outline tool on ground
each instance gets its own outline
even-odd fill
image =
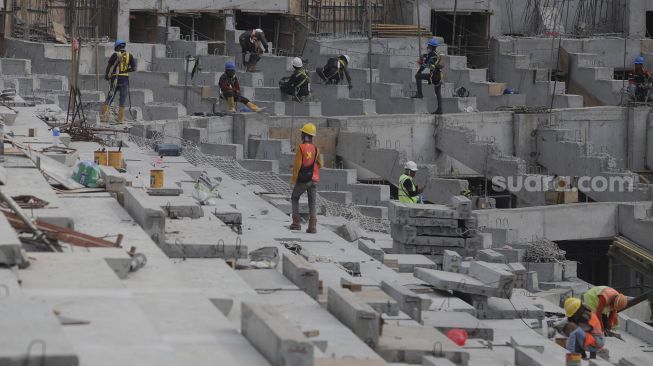
[[[6,203],[13,212],[13,216],[17,222],[23,223],[24,228],[28,230],[34,234],[34,239],[41,242],[48,247],[53,251],[58,251],[55,247],[49,240],[46,236],[44,232],[27,217],[22,211],[18,204],[10,197],[0,190],[0,200]],[[9,212],[4,211],[6,216]]]

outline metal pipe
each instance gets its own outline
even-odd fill
[[[452,40],[452,44],[454,47],[455,49],[456,41],[456,28],[457,12],[457,8],[458,0],[455,0],[454,5],[453,24]]]
[[[13,212],[21,219],[34,235],[36,240],[41,240],[49,247],[54,251],[57,251],[52,244],[48,240],[43,232],[24,214],[22,210],[19,206],[11,197],[6,195],[1,189],[0,191],[0,200],[6,203]]]

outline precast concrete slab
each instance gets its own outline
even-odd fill
[[[375,347],[378,343],[380,330],[379,315],[373,308],[362,299],[360,299],[357,295],[346,289],[329,287],[327,307],[328,311],[344,324],[352,330],[357,336],[371,347]]]
[[[283,256],[282,265],[283,275],[314,299],[318,298],[320,291],[319,274],[308,261],[299,255],[290,255],[284,254]]]
[[[423,325],[433,327],[445,334],[450,330],[455,329],[461,329],[465,330],[470,338],[476,338],[491,341],[494,339],[494,331],[490,324],[483,321],[466,312],[436,311],[424,311],[422,313]]]
[[[437,269],[438,265],[424,255],[410,254],[388,254],[384,256],[384,262],[387,266],[396,270],[399,272],[408,273],[413,273],[415,268],[420,268]]]
[[[369,305],[378,313],[390,316],[399,316],[399,303],[381,289],[377,288],[365,288],[360,291],[354,292],[355,296],[356,296]]]
[[[503,288],[494,287],[483,282],[473,277],[461,274],[421,268],[415,268],[414,276],[432,285],[436,288],[442,290],[451,290],[469,294],[485,296],[505,297],[510,295],[507,295]]]
[[[434,328],[424,327],[416,323],[411,325],[406,325],[384,324],[382,336],[379,339],[379,344],[376,351],[388,362],[396,363],[401,362],[412,364],[417,364],[421,363],[424,356],[433,355],[446,358],[459,365],[466,365],[470,355],[463,349],[457,346],[443,334]]]

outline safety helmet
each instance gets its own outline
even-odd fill
[[[436,47],[439,45],[439,41],[435,38],[432,38],[432,39],[428,41],[427,46]]]
[[[645,61],[644,57],[640,56],[638,57],[634,60],[634,64],[639,65],[637,64],[642,65],[643,65]]]
[[[350,62],[350,57],[347,55],[341,55],[340,58],[344,59],[347,64],[351,63]]]
[[[114,48],[123,47],[121,46],[126,46],[126,42],[125,41],[121,39],[117,39],[114,44]]]
[[[296,68],[300,68],[303,67],[303,62],[301,58],[297,57],[295,57],[292,61],[292,66]]]
[[[306,123],[300,130],[300,131],[308,135],[315,137],[317,132],[317,130],[315,124],[311,123]]]
[[[565,300],[564,305],[565,315],[568,317],[572,317],[580,308],[582,304],[582,301],[578,298],[572,297],[570,297]]]
[[[258,28],[254,30],[256,31],[254,32],[259,33],[263,33],[263,30],[259,28]]]
[[[236,70],[236,66],[234,61],[227,61],[225,64],[225,71],[233,70],[234,71]]]
[[[410,170],[414,172],[418,171],[418,168],[416,163],[412,161],[408,161],[405,165],[405,169],[406,169]]]
[[[628,301],[627,297],[623,294],[619,293],[615,298],[613,304],[613,309],[617,311],[619,311],[623,309],[627,306],[628,302]]]

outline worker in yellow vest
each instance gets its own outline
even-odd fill
[[[320,178],[319,171],[323,164],[321,155],[318,148],[313,144],[313,139],[316,135],[316,126],[312,123],[307,123],[300,129],[301,133],[301,144],[297,146],[291,181],[294,185],[291,197],[292,209],[292,223],[289,230],[301,230],[301,218],[299,214],[299,200],[304,191],[308,194],[309,216],[309,224],[306,233],[316,233],[317,215],[316,201],[317,191],[317,184]]]
[[[584,293],[583,298],[584,302],[600,318],[603,328],[606,334],[611,334],[613,329],[618,325],[618,312],[627,307],[628,303],[628,299],[625,295],[610,287],[606,286],[596,286]]]
[[[119,123],[124,123],[125,104],[129,93],[129,72],[136,71],[136,59],[130,53],[125,50],[126,46],[126,42],[119,39],[114,43],[114,54],[109,58],[105,73],[105,79],[111,83],[110,89],[101,111],[101,122],[108,122],[110,107],[116,94],[120,93],[119,101],[118,120]]]
[[[405,171],[403,175],[399,178],[398,194],[399,201],[405,203],[418,203],[420,200],[420,195],[424,189],[423,187],[419,187],[415,184],[414,179],[415,175],[418,170],[416,163],[412,161],[408,161],[405,165]]]

